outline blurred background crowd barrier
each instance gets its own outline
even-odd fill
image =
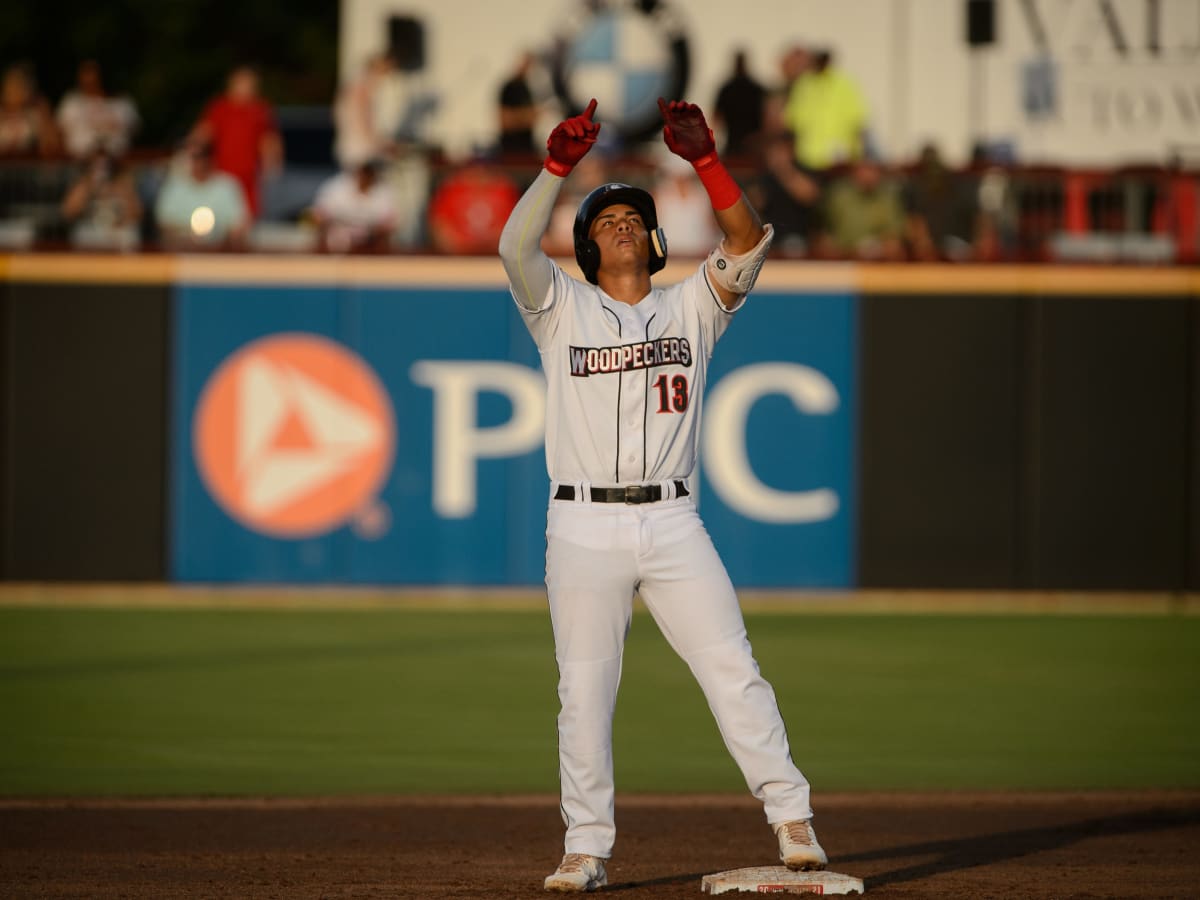
[[[890,261],[1089,262],[1147,264],[1194,263],[1200,256],[1200,175],[1174,167],[1071,168],[988,164],[950,171],[967,186],[971,201],[995,228],[995,242],[985,250],[949,241],[924,256],[910,243]],[[404,197],[404,216],[383,242],[369,246],[332,248],[322,243],[312,209],[316,192],[339,171],[330,165],[291,163],[261,182],[261,211],[242,247],[188,248],[245,252],[428,253],[490,255],[510,202],[537,173],[540,159],[480,159],[464,167],[437,152],[412,149],[404,158],[382,165],[379,177]],[[131,227],[75,229],[63,212],[63,200],[88,167],[71,159],[0,158],[0,249],[61,251],[76,249],[156,252],[165,248],[154,215],[146,214]],[[144,150],[131,156],[125,164],[144,209],[152,210],[174,157]],[[437,239],[431,234],[430,203],[441,187],[455,183],[469,167],[480,174],[478,192],[453,201],[451,208],[437,207],[448,233]],[[786,232],[774,251],[776,258],[815,259],[871,259],[875,254],[822,246],[811,240],[788,241]],[[657,182],[657,168],[638,155],[607,161],[604,177],[654,189]],[[729,168],[751,192],[762,171],[747,159],[733,157]],[[902,191],[913,183],[918,166],[893,168],[890,173]],[[479,201],[495,211],[486,222],[472,223],[464,212]],[[839,164],[825,173],[831,181],[850,176],[853,167]],[[702,253],[681,241],[677,255],[698,258]],[[569,244],[549,248],[569,257]]]

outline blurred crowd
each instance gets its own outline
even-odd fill
[[[565,115],[532,53],[522,53],[495,92],[495,140],[461,160],[446,159],[421,138],[421,123],[438,104],[436,94],[398,91],[397,62],[386,54],[371,57],[331,100],[331,165],[317,172],[289,167],[284,132],[252,66],[234,68],[173,149],[138,147],[139,116],[135,98],[110,93],[98,62],[80,62],[75,85],[52,106],[26,65],[11,65],[4,71],[0,110],[0,247],[48,245],[111,249],[230,250],[492,254],[507,214],[537,170],[543,153],[545,124]],[[795,45],[775,60],[775,79],[760,82],[745,51],[736,53],[715,97],[688,97],[702,105],[718,134],[723,157],[756,207],[776,227],[776,254],[803,258],[887,260],[995,260],[1021,256],[1023,218],[1036,221],[1037,203],[1021,202],[1007,167],[977,151],[967,167],[949,167],[937,145],[926,144],[914,159],[884,161],[875,147],[867,103],[853,75],[843,70],[830,49]],[[718,238],[703,188],[689,169],[654,140],[641,144],[597,148],[572,175],[545,239],[547,253],[570,256],[575,205],[589,189],[610,179],[633,182],[652,190],[675,257],[706,255]],[[1058,227],[1071,201],[1057,183],[1044,199]],[[1164,197],[1148,200],[1146,231],[1154,229]],[[47,181],[48,160],[61,177]],[[1190,212],[1195,220],[1194,178]]]

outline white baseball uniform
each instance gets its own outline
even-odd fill
[[[560,679],[558,727],[562,810],[566,828],[565,851],[609,858],[615,840],[612,723],[624,645],[636,590],[674,650],[685,660],[703,690],[726,745],[772,824],[810,817],[809,784],[791,760],[787,734],[772,690],[753,658],[734,588],[696,511],[693,481],[707,368],[713,348],[732,318],[711,287],[704,263],[686,280],[665,289],[655,288],[635,306],[613,300],[598,287],[571,277],[537,249],[563,179],[544,170],[525,194],[506,225],[500,249],[518,308],[540,351],[547,382],[546,455],[552,490],[548,513],[546,579]],[[644,486],[662,499],[645,502],[602,502],[605,488]]]

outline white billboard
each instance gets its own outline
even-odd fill
[[[421,101],[429,111],[421,132],[456,156],[483,148],[496,136],[498,91],[524,50],[549,61],[589,16],[607,13],[646,21],[629,30],[643,40],[660,30],[667,47],[677,35],[687,44],[688,99],[710,108],[738,48],[749,52],[751,73],[769,88],[780,83],[779,58],[790,45],[798,43],[833,48],[837,64],[860,84],[869,103],[872,139],[886,158],[896,162],[910,160],[925,141],[935,141],[950,160],[963,161],[978,139],[1011,148],[1017,161],[1109,165],[1133,162],[1164,163],[1175,154],[1200,158],[1200,0],[995,0],[996,42],[973,49],[966,44],[966,0],[712,0],[645,2],[606,0],[342,0],[340,68],[343,79],[351,77],[369,54],[386,49],[391,17],[406,16],[421,24],[425,51],[422,69],[396,79],[396,104]],[[545,99],[542,132],[550,129],[562,113],[546,67],[533,80]],[[613,94],[613,79],[622,73],[611,68],[596,73],[596,94]]]

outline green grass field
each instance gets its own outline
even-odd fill
[[[548,616],[542,611],[382,608],[210,609],[0,608],[0,795],[482,793],[556,792],[556,678]],[[1192,616],[989,616],[754,613],[746,616],[760,665],[777,690],[798,762],[818,790],[905,789],[1200,787],[1200,618]],[[617,781],[619,791],[741,791],[745,787],[722,745],[698,688],[645,614],[638,614],[628,645],[616,724]]]

